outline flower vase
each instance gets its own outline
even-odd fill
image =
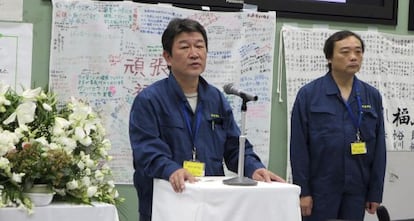
[[[52,202],[54,194],[55,194],[51,188],[46,184],[34,184],[31,188],[27,189],[25,193],[31,200],[34,206],[46,206],[50,204]]]

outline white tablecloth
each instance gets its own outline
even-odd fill
[[[275,182],[271,183],[259,182],[257,186],[243,186],[223,185],[222,179],[229,179],[229,177],[204,177],[198,182],[193,184],[187,183],[185,189],[182,193],[175,193],[168,181],[157,179],[154,180],[154,187],[153,206],[152,221],[257,221],[301,221],[299,199],[300,187],[295,185]]]
[[[87,205],[81,205],[65,203],[53,203],[49,205],[42,207],[34,207],[34,213],[28,215],[26,211],[16,208],[0,208],[0,221],[119,221],[117,210],[115,206],[111,204],[99,203],[93,203],[93,206]]]

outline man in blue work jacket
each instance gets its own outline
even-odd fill
[[[324,51],[329,70],[327,74],[305,85],[299,90],[293,108],[291,122],[290,156],[292,171],[293,182],[301,187],[300,205],[304,221],[325,221],[331,219],[357,220],[362,221],[366,210],[371,214],[375,213],[382,200],[383,189],[386,161],[386,154],[382,98],[377,89],[358,79],[355,75],[360,69],[364,51],[364,43],[358,35],[349,31],[339,31],[330,36],[325,42]]]
[[[223,164],[223,158],[229,170],[237,173],[240,131],[233,117],[232,110],[224,96],[217,88],[209,84],[200,75],[205,70],[207,54],[207,36],[204,27],[196,21],[189,19],[176,19],[170,21],[162,36],[163,56],[167,63],[170,70],[169,77],[154,83],[138,94],[133,103],[130,115],[129,134],[133,152],[134,176],[134,184],[138,193],[140,221],[147,221],[151,220],[153,189],[153,178],[168,179],[175,192],[182,192],[185,187],[185,181],[196,182],[195,175],[218,176],[224,175]],[[258,157],[253,151],[252,145],[246,140],[245,155],[245,175],[255,180],[268,182],[275,181],[285,182],[282,178],[266,169]],[[194,175],[185,167],[185,163],[195,165],[195,168],[204,168],[204,171],[195,171]]]

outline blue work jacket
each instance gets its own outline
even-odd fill
[[[168,78],[156,82],[148,87],[138,94],[133,103],[130,114],[129,133],[133,154],[133,162],[135,170],[134,177],[134,182],[139,198],[139,210],[141,214],[151,215],[151,211],[153,188],[153,177],[168,180],[171,174],[182,167],[183,161],[192,159],[193,146],[195,147],[197,160],[205,163],[205,176],[224,176],[223,159],[228,169],[237,173],[238,165],[239,142],[240,130],[235,122],[231,108],[223,94],[216,88],[208,84],[201,76],[199,80],[197,108],[194,114],[182,90],[178,84],[173,74],[170,74]],[[246,140],[245,149],[245,176],[250,177],[256,169],[264,167],[259,158],[253,151],[252,145]],[[187,119],[190,119],[191,131],[187,126]]]
[[[354,86],[347,102],[353,113],[354,119],[358,119],[359,105],[362,110],[362,117],[360,125],[361,138],[366,144],[367,154],[351,155],[351,143],[356,141],[356,124],[349,112],[337,86],[330,72],[323,76],[302,87],[298,93],[293,108],[291,119],[290,157],[292,172],[293,182],[301,187],[301,196],[310,196],[314,193],[342,193],[359,194],[366,197],[369,202],[382,202],[383,187],[386,163],[386,151],[382,99],[378,90],[354,76]],[[358,93],[362,104],[358,105],[357,99]]]

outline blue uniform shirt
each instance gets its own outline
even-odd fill
[[[314,193],[348,193],[366,196],[366,202],[381,202],[382,198],[386,161],[386,154],[382,98],[377,89],[354,77],[354,86],[347,102],[351,108],[354,116],[358,116],[357,88],[358,88],[362,105],[362,119],[360,129],[362,141],[366,143],[367,153],[360,155],[351,155],[351,143],[356,141],[357,130],[342,98],[339,90],[330,72],[315,80],[301,88],[298,93],[293,108],[291,120],[290,157],[291,162],[293,182],[301,187],[301,196],[308,196]]]
[[[229,170],[237,173],[238,165],[239,141],[240,131],[234,119],[232,110],[224,96],[218,89],[210,85],[200,76],[198,91],[198,102],[197,109],[201,107],[201,117],[198,129],[193,142],[193,138],[187,127],[184,111],[189,113],[190,118],[195,118],[185,96],[173,75],[171,73],[168,78],[156,82],[145,89],[135,98],[130,114],[129,133],[133,154],[133,162],[135,170],[134,177],[134,182],[139,198],[139,210],[141,214],[151,215],[151,211],[153,187],[153,178],[160,178],[168,180],[171,174],[178,169],[182,168],[183,161],[192,159],[192,150],[195,145],[198,160],[205,163],[205,176],[219,176],[224,175],[223,158]],[[256,169],[264,167],[259,158],[253,151],[252,145],[246,140],[245,153],[245,176],[250,177]]]

